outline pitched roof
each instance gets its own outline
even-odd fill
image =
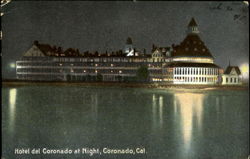
[[[188,34],[184,40],[178,45],[175,46],[171,46],[173,47],[173,51],[172,56],[188,56],[205,57],[213,57],[210,52],[208,48],[206,47],[204,43],[197,34]]]
[[[53,52],[54,51],[52,47],[48,44],[35,44],[45,55],[49,52]]]
[[[241,75],[241,72],[238,66],[229,66],[225,69],[227,70],[223,73],[226,74],[230,74],[233,68],[234,68],[237,74],[240,75]]]
[[[192,18],[191,21],[190,21],[188,26],[190,27],[194,26],[198,26],[194,18]]]

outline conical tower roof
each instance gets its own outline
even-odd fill
[[[131,37],[128,37],[126,41],[126,44],[131,45],[132,44],[132,40]]]
[[[188,25],[189,27],[198,26],[194,18],[192,18]]]

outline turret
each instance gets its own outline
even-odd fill
[[[129,36],[126,41],[126,44],[124,49],[124,53],[127,54],[132,53],[130,52],[134,49],[133,48],[132,40]]]
[[[188,25],[188,31],[187,29],[188,34],[198,34],[199,33],[198,26],[194,18],[192,18]]]

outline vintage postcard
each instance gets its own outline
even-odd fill
[[[249,6],[248,1],[208,1],[204,2],[192,1],[42,1],[23,1],[1,0],[2,78],[2,150],[1,159],[147,159],[249,159]]]

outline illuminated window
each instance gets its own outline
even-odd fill
[[[98,64],[95,64],[95,66],[98,66]]]
[[[111,64],[111,68],[112,67],[115,65]]]
[[[62,63],[61,63],[58,65],[62,66]]]
[[[120,73],[122,73],[121,69],[119,72]]]
[[[95,74],[96,73],[99,71],[95,70]]]
[[[86,71],[87,70],[82,71],[85,73]]]
[[[71,64],[72,67],[74,64]]]

